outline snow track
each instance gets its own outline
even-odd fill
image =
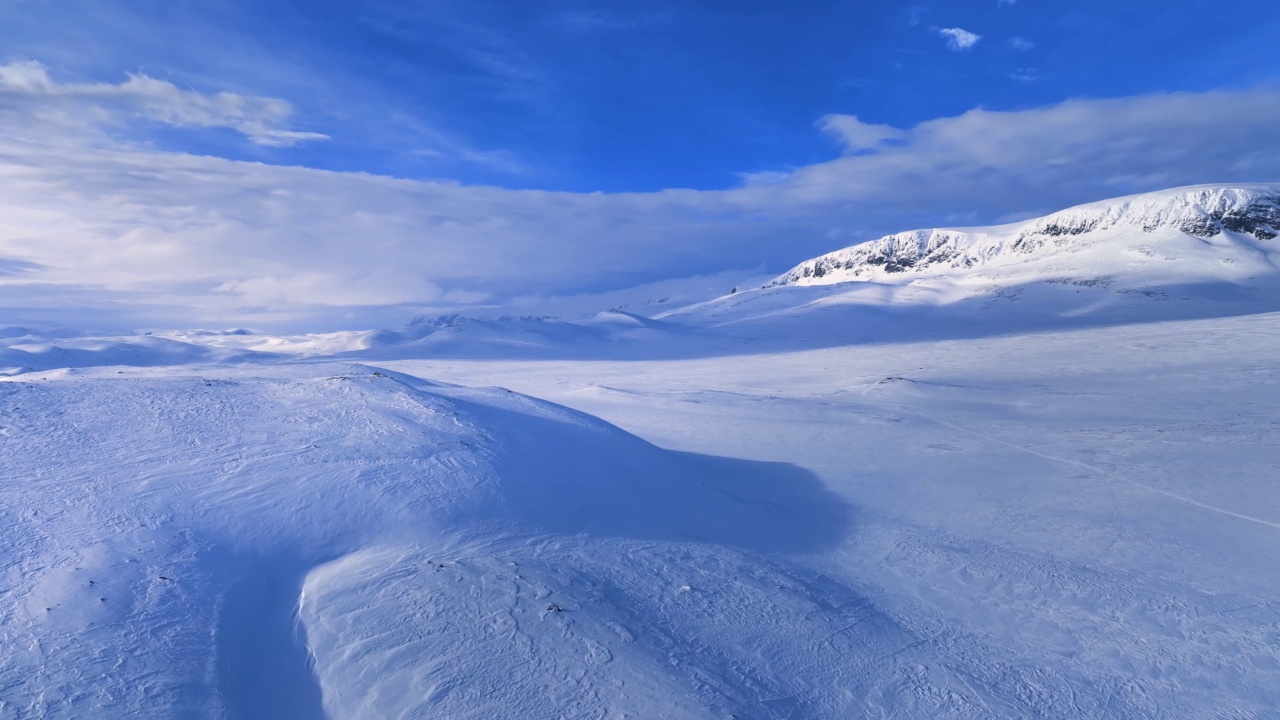
[[[1000,444],[1042,458],[1079,467],[1098,475],[1122,482],[1127,482],[1144,489],[1187,504],[1221,514],[1275,528],[1280,529],[1280,523],[1275,522],[1219,507],[1190,498],[1183,495],[1171,492],[1128,478],[1118,477],[1107,471],[1082,462],[1047,454],[988,435],[975,432],[917,412],[919,417],[947,428],[958,433],[968,434],[987,442]]]

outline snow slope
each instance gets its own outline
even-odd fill
[[[0,717],[351,717],[785,717],[800,704],[825,717],[862,713],[873,685],[894,682],[921,639],[874,609],[857,589],[791,561],[837,542],[850,523],[849,510],[808,473],[789,466],[667,452],[587,416],[503,391],[444,387],[361,366],[319,365],[269,367],[63,371],[20,376],[0,384],[5,413],[0,431],[0,646]],[[842,635],[818,648],[794,639]]]
[[[757,710],[738,717],[1035,718],[1274,718],[1280,703],[1280,557],[1273,551],[1280,538],[1280,313],[951,340],[889,341],[820,349],[655,361],[418,360],[393,363],[397,369],[466,383],[499,384],[591,412],[666,448],[803,466],[854,510],[852,528],[840,541],[798,561],[834,581],[860,589],[861,603],[919,638],[915,657],[894,656],[901,673],[872,675],[870,691],[849,689],[864,702],[826,713],[816,705],[811,670],[795,673],[795,710],[774,715]],[[796,627],[796,642],[816,649],[841,638]],[[849,663],[866,656],[857,643],[846,651]],[[848,632],[861,632],[866,623],[851,616]]]
[[[773,281],[770,285],[802,285],[829,284],[854,280],[904,281],[927,275],[970,276],[1010,284],[1032,280],[1079,280],[1071,274],[1079,269],[1138,280],[1167,282],[1173,278],[1196,281],[1244,279],[1262,273],[1275,273],[1280,243],[1274,242],[1280,233],[1280,184],[1239,187],[1198,186],[1120,198],[1076,207],[1027,222],[991,228],[918,230],[887,236],[806,261]]]
[[[137,366],[162,366],[198,363],[236,363],[271,360],[281,355],[234,346],[221,346],[213,336],[202,336],[174,338],[149,335],[108,336],[83,335],[76,333],[53,333],[25,328],[0,328],[0,375],[11,375],[28,371],[122,365]]]
[[[654,347],[670,347],[700,340],[689,336],[689,328],[652,319],[613,308],[576,321],[544,317],[514,317],[479,319],[454,315],[432,318],[419,318],[400,330],[386,330],[371,334],[364,346],[338,356],[379,359],[462,356],[538,357],[555,356],[567,352],[574,354],[607,357]]]

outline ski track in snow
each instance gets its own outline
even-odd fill
[[[918,416],[959,433],[968,434],[986,441],[1001,444],[1043,458],[1080,467],[1103,476],[1131,484],[1161,495],[1201,508],[1225,515],[1280,529],[1280,523],[1275,522],[1218,507],[1127,478],[1122,478],[1094,466],[1078,461],[1051,455],[995,437],[963,428],[929,416],[903,404],[913,410]]]

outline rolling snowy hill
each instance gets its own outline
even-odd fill
[[[792,642],[794,635],[825,636],[848,624],[851,613],[832,609],[858,597],[856,589],[802,569],[786,559],[836,543],[849,523],[849,510],[810,474],[790,466],[667,452],[586,415],[501,390],[446,387],[361,366],[319,364],[248,369],[54,371],[0,381],[0,563],[1,717],[111,717],[320,718],[440,716],[455,718],[597,716],[639,712],[653,717],[746,717],[762,698],[795,694],[793,673],[802,668],[827,711],[839,715],[852,700],[822,687],[865,687],[870,678],[899,672],[880,658],[896,651],[916,653],[912,632],[882,617],[822,649]],[[769,665],[751,658],[768,647]]]

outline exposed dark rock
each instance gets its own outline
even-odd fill
[[[1280,199],[1268,199],[1254,202],[1245,207],[1224,213],[1217,219],[1223,228],[1233,232],[1246,233],[1262,240],[1270,240],[1280,236]]]
[[[1221,230],[1216,221],[1211,216],[1188,218],[1179,223],[1179,229],[1185,233],[1196,237],[1207,238],[1213,237],[1220,234]]]

